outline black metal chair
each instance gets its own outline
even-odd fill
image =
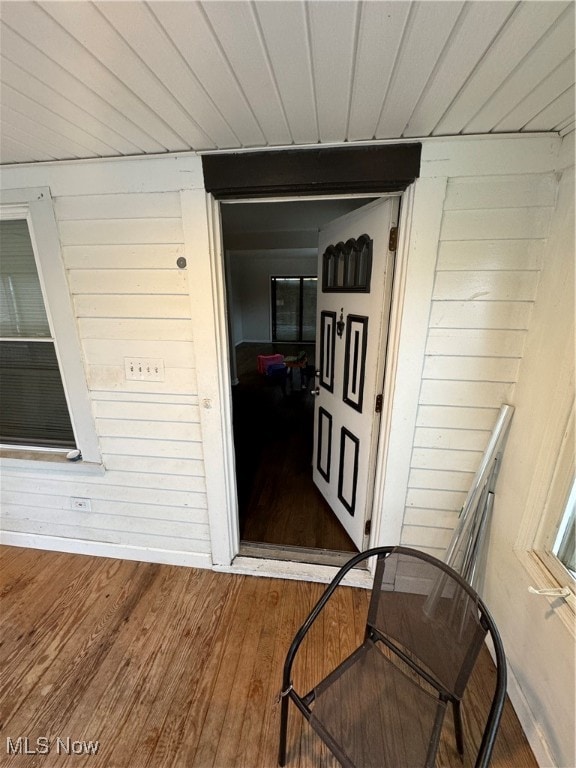
[[[344,768],[405,768],[434,766],[447,704],[452,705],[457,749],[463,755],[463,736],[460,703],[473,668],[487,634],[491,636],[495,652],[496,685],[475,764],[476,768],[486,768],[489,764],[506,697],[506,661],[499,633],[485,605],[473,589],[449,566],[425,553],[404,547],[379,547],[358,554],[340,569],[294,638],[285,660],[282,691],[279,765],[285,766],[289,700],[293,702]],[[370,557],[377,558],[364,642],[323,680],[307,693],[301,696],[292,685],[292,666],[297,652],[307,633],[346,574],[355,566]]]

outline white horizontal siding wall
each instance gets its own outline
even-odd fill
[[[450,540],[451,534],[503,402],[513,403],[514,388],[537,289],[540,270],[556,196],[557,180],[554,173],[448,178],[437,256],[428,332],[401,539],[402,543],[442,556]]]
[[[85,189],[79,194],[76,175],[69,165],[44,171],[60,193],[53,200],[69,287],[81,340],[84,363],[104,469],[100,474],[83,472],[81,465],[67,466],[67,472],[29,466],[25,470],[2,467],[2,526],[4,533],[23,534],[49,545],[50,538],[85,542],[84,550],[137,558],[201,565],[211,564],[205,478],[187,269],[179,269],[175,261],[185,253],[180,193],[156,175],[161,191],[154,191],[153,168],[147,183],[151,191],[139,191],[138,162],[131,162],[125,174],[112,168],[108,192],[90,189],[101,184],[98,165],[84,164]],[[125,374],[125,359],[131,357],[163,359],[166,373],[163,382],[127,381]],[[71,497],[90,498],[91,512],[81,512],[71,509]],[[98,543],[100,549],[90,550],[89,542]]]
[[[84,356],[84,363],[105,471],[99,475],[29,466],[24,472],[3,464],[4,530],[86,544],[84,551],[98,552],[99,545],[117,547],[118,555],[193,564],[228,564],[236,553],[235,511],[230,491],[231,437],[226,433],[230,420],[225,411],[229,391],[223,370],[225,317],[221,286],[209,260],[208,223],[200,159],[191,155],[73,163],[43,164],[2,169],[5,189],[49,186],[54,199],[65,264]],[[384,488],[381,537],[386,543],[400,540],[442,554],[502,401],[512,399],[538,279],[550,214],[555,204],[558,140],[553,137],[431,141],[423,145],[422,176],[415,186],[413,217],[403,236],[408,236],[405,307],[393,331],[398,360]],[[164,358],[165,382],[126,382],[123,363],[126,356]],[[69,499],[76,494],[92,499],[91,513],[72,512]],[[184,253],[189,262],[185,271],[176,268],[176,258]]]

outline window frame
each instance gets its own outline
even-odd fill
[[[61,250],[60,239],[50,189],[46,187],[0,190],[0,218],[8,220],[21,219],[27,220],[44,302],[76,443],[84,462],[101,463],[101,455],[91,407],[79,336]],[[1,444],[0,455],[13,458],[18,455],[36,459],[45,459],[47,454],[61,454],[57,449]]]
[[[572,635],[576,637],[576,580],[551,550],[554,544],[555,533],[564,514],[572,479],[574,475],[575,451],[575,418],[573,386],[565,375],[566,362],[563,362],[558,378],[567,384],[564,395],[550,413],[549,430],[543,438],[544,453],[550,457],[534,481],[537,489],[524,517],[514,549],[532,582],[534,588],[541,590],[569,588],[567,595],[536,598],[553,601],[555,614],[561,619]],[[551,437],[558,434],[557,442]]]
[[[563,550],[571,539],[574,540],[574,527],[576,523],[576,475],[573,475],[572,482],[564,508],[564,513],[559,522],[553,544],[553,552],[567,569],[574,579],[576,579],[576,566],[572,555],[569,566],[563,558]]]
[[[564,565],[553,551],[559,529],[566,515],[568,502],[574,485],[575,465],[575,417],[574,406],[572,406],[563,435],[562,442],[548,492],[544,508],[544,512],[534,538],[533,549],[534,555],[538,557],[560,587],[568,587],[574,595],[576,591],[576,581],[571,573]]]

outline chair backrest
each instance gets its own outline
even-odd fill
[[[481,601],[472,588],[447,566],[422,552],[397,547],[379,554],[368,616],[368,627],[375,630],[387,642],[422,669],[432,680],[453,697],[461,698],[487,632],[488,625],[480,607]]]

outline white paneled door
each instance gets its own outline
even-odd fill
[[[399,198],[388,198],[371,203],[329,223],[320,230],[319,248],[316,362],[313,477],[316,485],[358,548],[364,548],[368,535],[387,341],[394,259],[394,229],[398,220]]]

